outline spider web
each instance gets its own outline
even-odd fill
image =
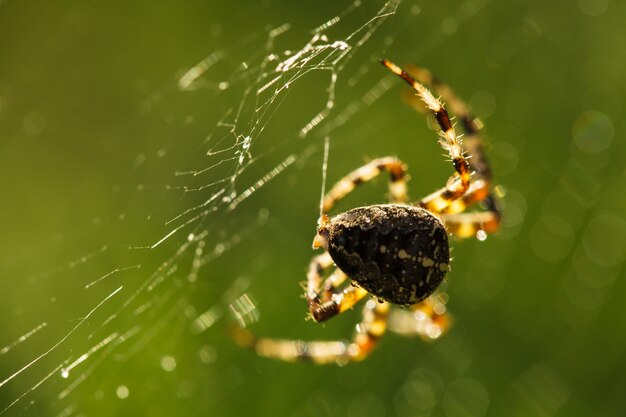
[[[63,291],[46,294],[55,306],[66,306],[61,316],[53,315],[58,307],[44,308],[39,321],[13,337],[4,333],[0,357],[9,373],[0,376],[0,415],[53,414],[67,416],[98,412],[85,397],[118,401],[137,394],[122,376],[124,367],[154,350],[153,343],[168,333],[179,340],[221,334],[216,325],[226,315],[227,305],[249,288],[254,273],[278,265],[280,256],[247,258],[236,272],[237,252],[263,245],[263,234],[274,233],[282,212],[276,199],[289,198],[283,189],[290,183],[308,175],[314,187],[320,187],[325,142],[338,149],[357,151],[359,128],[353,123],[365,109],[374,105],[395,84],[391,77],[377,66],[382,52],[415,21],[421,10],[418,5],[392,0],[373,7],[356,0],[319,22],[261,25],[208,55],[179,73],[176,85],[153,91],[140,108],[146,116],[166,121],[167,139],[136,156],[128,180],[113,190],[123,204],[118,219],[98,219],[100,245],[90,240],[90,249],[31,279],[42,289],[55,280],[64,280]],[[448,24],[438,25],[408,53],[414,59],[439,45],[451,32]],[[458,25],[473,17],[485,5],[479,1],[466,1],[456,8],[450,18]],[[202,394],[200,375],[191,376],[181,395],[193,398]],[[216,347],[206,343],[195,352],[205,364],[216,360]],[[177,357],[163,353],[159,357],[161,371],[169,372],[177,368]],[[320,192],[311,192],[311,211],[304,229],[310,230],[316,219],[316,201]],[[355,132],[350,144],[334,138],[347,136],[346,131]],[[175,141],[181,131],[189,141]],[[167,102],[174,101],[180,108],[170,109]],[[107,400],[107,411],[117,407]],[[198,300],[198,293],[209,297]]]

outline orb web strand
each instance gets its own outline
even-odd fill
[[[120,286],[106,297],[97,305],[92,309],[73,327],[59,341],[28,363],[0,382],[0,387],[5,385],[27,369],[49,354],[64,342],[80,327],[87,321],[88,321],[91,315],[97,310],[107,301],[122,290],[123,286]]]
[[[329,137],[326,135],[324,145],[324,153],[322,169],[322,183],[321,187],[320,206],[320,220],[324,213],[324,198],[326,185],[327,171],[328,164],[329,148]]]

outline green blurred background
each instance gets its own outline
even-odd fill
[[[394,13],[374,19],[384,2],[164,2],[139,3],[82,1],[26,2],[0,1],[0,381],[0,408],[6,415],[429,416],[625,416],[626,408],[626,286],[623,267],[626,254],[626,155],[625,126],[626,2],[603,0],[561,2],[523,1],[401,2]],[[261,315],[254,331],[281,338],[348,338],[358,318],[357,310],[321,326],[304,320],[306,309],[299,286],[310,258],[321,187],[324,137],[329,137],[328,181],[332,183],[370,158],[395,154],[411,167],[410,195],[415,199],[443,185],[451,171],[423,117],[401,102],[405,86],[385,73],[377,58],[426,66],[453,87],[483,121],[496,182],[505,190],[503,232],[482,242],[471,240],[454,242],[454,261],[447,285],[455,325],[445,337],[430,344],[389,334],[367,361],[343,367],[277,363],[236,347],[223,331],[230,301],[244,293],[254,298]],[[353,49],[334,65],[337,49],[327,49],[301,69],[275,74],[276,64],[305,47],[321,24],[340,16],[317,45],[343,40]],[[384,201],[386,182],[382,180],[357,191],[337,209]],[[297,132],[327,105],[331,94],[335,102],[330,114],[303,139]],[[181,89],[177,80],[204,59],[206,70],[189,89]],[[256,191],[232,208],[223,198],[234,190],[238,196],[256,183]],[[287,166],[260,187],[257,182],[287,160]],[[273,39],[269,33],[287,22],[290,29]],[[277,75],[275,84],[257,91]]]

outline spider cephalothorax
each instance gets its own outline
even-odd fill
[[[495,232],[499,228],[500,214],[497,203],[491,192],[491,173],[479,135],[481,125],[468,111],[465,104],[427,70],[414,67],[412,73],[417,79],[389,61],[383,60],[383,65],[410,85],[422,101],[414,106],[420,111],[427,110],[432,113],[439,127],[439,142],[450,156],[455,172],[443,188],[413,203],[408,203],[405,165],[394,157],[378,158],[352,172],[335,184],[322,200],[322,210],[313,247],[324,249],[324,253],[313,258],[308,271],[305,296],[311,316],[316,322],[325,321],[352,308],[360,299],[369,298],[363,309],[363,318],[351,341],[306,341],[259,338],[244,328],[237,328],[234,334],[238,343],[252,348],[260,355],[288,361],[309,360],[318,363],[342,363],[364,359],[370,352],[388,328],[400,334],[416,334],[427,340],[439,337],[449,325],[444,298],[435,293],[449,269],[448,234],[463,238]],[[341,200],[357,186],[372,179],[385,171],[389,173],[389,204],[374,205],[352,209],[330,218],[328,214],[337,201]],[[443,104],[421,84],[431,84],[460,118],[465,136],[462,144]],[[466,208],[481,203],[482,210],[466,212]],[[391,305],[399,305],[407,308],[390,310]],[[473,157],[471,165],[467,154]]]

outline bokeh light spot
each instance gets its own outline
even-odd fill
[[[602,215],[591,220],[583,236],[583,246],[588,257],[594,262],[601,266],[610,267],[624,261],[626,253],[626,221],[611,215]]]
[[[502,228],[498,234],[498,240],[507,240],[517,236],[522,226],[527,209],[527,205],[525,197],[517,191],[507,190],[506,196],[500,201],[502,207],[503,213],[506,213],[502,220]]]
[[[481,417],[485,415],[489,405],[489,397],[487,392],[483,385],[477,381],[467,378],[463,378],[455,381],[451,383],[445,393],[442,404],[446,417]]]
[[[578,0],[578,6],[581,12],[586,15],[591,17],[598,16],[606,12],[608,6],[609,0]]]
[[[572,266],[578,279],[586,285],[595,288],[603,288],[615,282],[621,270],[621,265],[615,265],[609,268],[601,266],[589,259],[582,245],[579,245],[574,253],[572,260]]]
[[[470,102],[470,106],[473,110],[476,115],[481,118],[486,118],[492,115],[496,108],[496,102],[495,98],[492,94],[485,91],[479,91],[472,95]]]
[[[536,256],[541,259],[548,261],[558,261],[565,257],[571,251],[574,240],[574,234],[572,228],[568,222],[561,218],[556,216],[545,216],[536,223],[532,229],[530,235],[530,240],[531,246]]]
[[[458,23],[456,19],[450,17],[445,19],[444,19],[442,23],[442,28],[443,32],[447,35],[450,35],[454,33],[458,30]]]
[[[517,415],[550,416],[555,415],[558,410],[567,400],[570,394],[570,390],[566,383],[562,378],[549,364],[543,363],[535,363],[518,378],[512,382],[513,389],[523,401],[523,407],[513,411],[519,410],[523,412],[513,412],[512,415]]]
[[[563,281],[563,288],[570,302],[575,306],[586,311],[592,312],[599,309],[603,304],[605,300],[600,290],[586,285],[576,278],[574,274],[568,274]]]
[[[565,170],[560,180],[560,183],[566,191],[567,191],[577,198],[583,207],[589,208],[595,205],[599,199],[601,188],[600,184],[596,178],[584,170],[581,170],[580,167],[574,164],[570,164]]]
[[[359,417],[363,416],[382,417],[386,416],[385,406],[383,402],[379,397],[372,393],[368,393],[370,394],[358,396],[352,400],[348,407],[347,414],[350,417]]]
[[[588,111],[581,114],[574,123],[572,127],[573,140],[578,148],[589,153],[597,153],[606,150],[611,144],[614,133],[614,127],[612,122],[607,115],[598,111]]]
[[[395,410],[398,415],[403,416],[429,415],[439,402],[442,396],[444,389],[444,382],[439,374],[430,369],[424,368],[418,368],[413,371],[402,387],[395,399]]]
[[[37,113],[29,113],[24,119],[23,124],[24,132],[32,136],[36,136],[42,133],[46,125],[45,118],[41,114]]]
[[[124,399],[128,398],[129,394],[129,390],[127,386],[125,385],[119,385],[116,390],[116,394],[118,398],[123,399]]]
[[[586,211],[578,199],[570,192],[558,189],[554,191],[545,198],[542,209],[542,214],[547,217],[555,216],[565,219],[572,227],[575,230],[579,229],[584,218]]]
[[[508,143],[504,142],[493,143],[493,152],[497,166],[499,176],[509,175],[516,171],[519,160],[519,156],[515,147]]]
[[[172,356],[170,355],[166,355],[161,358],[161,368],[167,372],[171,372],[175,370],[177,365],[176,359]]]

